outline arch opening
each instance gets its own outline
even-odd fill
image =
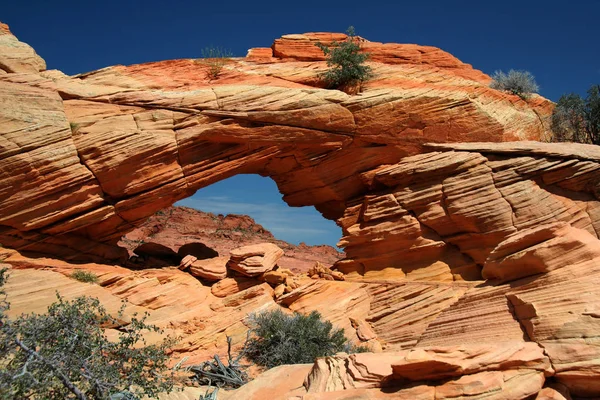
[[[278,239],[297,245],[303,243],[314,246],[319,245],[327,245],[337,248],[337,243],[342,235],[341,229],[334,222],[324,218],[314,207],[291,207],[282,200],[276,184],[272,179],[252,174],[240,174],[201,189],[191,196],[177,202],[174,206],[184,206],[215,214],[229,214],[248,215],[270,232]]]
[[[155,213],[134,229],[124,235],[117,244],[128,250],[129,258],[125,265],[135,269],[153,268],[177,265],[189,254],[199,259],[226,257],[234,249],[250,245],[272,243],[283,249],[285,253],[280,263],[282,267],[297,272],[306,272],[318,262],[330,267],[345,256],[336,245],[342,234],[341,229],[332,221],[325,219],[314,207],[290,207],[282,199],[276,184],[272,179],[253,174],[239,174],[202,188],[192,195]]]

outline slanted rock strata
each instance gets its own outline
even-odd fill
[[[375,352],[318,359],[313,367],[282,368],[257,378],[245,398],[264,393],[264,380],[292,375],[295,383],[306,377],[304,389],[281,383],[277,393],[308,399],[380,398],[443,399],[593,398],[600,396],[599,298],[600,244],[600,151],[598,146],[536,142],[546,138],[552,103],[537,95],[527,101],[488,88],[489,77],[439,49],[413,45],[378,44],[361,39],[362,50],[371,52],[374,77],[357,96],[321,88],[318,76],[327,66],[313,44],[345,38],[338,34],[285,35],[269,49],[252,50],[246,58],[232,59],[216,81],[207,80],[205,66],[192,60],[176,60],[129,66],[116,66],[71,77],[45,69],[44,61],[0,24],[0,172],[0,242],[4,246],[0,258],[11,267],[14,279],[6,288],[15,309],[44,309],[53,287],[74,296],[93,287],[64,277],[80,268],[97,274],[100,284],[91,290],[109,305],[123,298],[129,311],[149,311],[149,321],[182,338],[173,351],[174,362],[187,355],[190,364],[224,351],[228,335],[240,346],[247,331],[247,314],[277,308],[301,312],[319,311],[356,344],[368,344]],[[243,172],[272,177],[289,206],[312,205],[342,228],[345,258],[335,264],[336,273],[316,268],[313,279],[284,279],[284,269],[271,271],[283,252],[273,248],[234,254],[234,268],[249,276],[226,278],[210,286],[176,267],[135,271],[115,265],[129,256],[116,242],[156,212],[212,183]],[[188,258],[182,266],[207,279],[223,277],[223,270]],[[27,277],[44,284],[43,296],[34,296]]]

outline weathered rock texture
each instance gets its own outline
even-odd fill
[[[246,276],[254,277],[272,270],[283,254],[283,250],[274,244],[270,243],[265,243],[261,244],[251,245],[235,249],[230,252],[230,259],[228,263],[228,267]]]
[[[495,347],[478,345],[437,348],[421,348],[398,353],[341,355],[318,359],[304,383],[308,393],[323,393],[321,397],[313,398],[337,398],[334,392],[345,391],[349,394],[362,389],[387,387],[387,393],[394,392],[398,398],[411,398],[418,387],[421,398],[434,399],[459,399],[463,394],[475,399],[523,399],[536,394],[541,390],[545,380],[545,376],[553,373],[548,359],[536,343],[513,343],[507,342]]]
[[[318,74],[327,67],[313,42],[339,39],[340,35],[314,34],[285,36],[273,45],[273,57],[232,59],[217,81],[206,78],[206,66],[193,60],[178,60],[130,66],[117,66],[71,77],[56,71],[44,71],[32,50],[4,29],[0,32],[3,42],[13,43],[2,51],[12,64],[37,67],[9,68],[1,78],[0,90],[3,145],[0,160],[3,169],[0,214],[0,242],[7,246],[37,253],[88,260],[123,260],[125,252],[114,246],[120,237],[158,211],[212,183],[240,173],[256,173],[273,178],[290,206],[312,205],[344,227],[348,257],[367,272],[377,246],[366,246],[375,234],[383,251],[380,266],[411,257],[389,252],[389,244],[403,229],[411,232],[401,247],[421,248],[432,256],[422,262],[436,265],[421,277],[471,278],[478,273],[469,258],[440,241],[401,204],[393,217],[408,224],[406,228],[389,229],[377,223],[376,215],[357,237],[349,222],[359,222],[352,211],[380,189],[372,180],[382,165],[400,164],[405,157],[423,152],[425,142],[535,140],[545,136],[551,103],[536,95],[529,102],[488,88],[489,77],[439,49],[412,45],[381,44],[364,41],[365,50],[372,54],[375,77],[358,96],[318,88]],[[468,153],[479,161],[459,163],[484,164],[485,156]]]
[[[239,173],[257,173],[274,178],[288,205],[313,205],[342,228],[346,258],[335,265],[346,281],[310,280],[285,294],[251,278],[227,278],[210,288],[179,268],[133,271],[120,267],[86,263],[85,268],[99,274],[106,298],[118,297],[151,311],[151,320],[183,337],[173,353],[197,362],[223,348],[226,334],[241,342],[247,329],[243,322],[248,313],[280,307],[299,312],[319,311],[355,343],[365,343],[384,353],[333,358],[316,362],[321,378],[315,377],[303,399],[460,399],[523,399],[535,396],[600,397],[600,148],[593,146],[533,142],[544,137],[552,104],[537,95],[528,101],[487,88],[489,77],[440,50],[429,47],[362,42],[376,76],[358,96],[319,88],[318,73],[327,68],[313,42],[344,38],[333,34],[286,35],[269,49],[252,50],[247,58],[231,60],[218,80],[208,81],[205,66],[190,59],[109,68],[69,78],[58,71],[45,71],[37,56],[1,26],[2,71],[0,75],[0,243],[20,251],[90,261],[122,260],[127,251],[115,246],[119,238],[157,211],[203,187]],[[3,260],[14,268],[50,269],[43,279],[83,267],[53,259],[31,258],[7,250]],[[14,301],[25,303],[35,289],[24,284],[8,292]],[[562,388],[565,395],[543,389],[544,385]],[[397,391],[378,387],[389,381]],[[290,393],[290,387],[283,385],[280,393]]]

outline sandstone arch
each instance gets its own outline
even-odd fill
[[[0,160],[3,172],[0,214],[0,243],[21,250],[85,260],[120,260],[125,253],[114,245],[119,237],[153,213],[217,181],[243,172],[272,177],[289,206],[315,206],[326,218],[336,220],[345,232],[342,242],[349,257],[337,266],[347,273],[415,279],[478,279],[486,256],[509,235],[537,221],[569,221],[597,235],[597,150],[584,147],[560,155],[561,146],[534,144],[431,147],[429,142],[496,142],[543,138],[552,103],[538,96],[528,101],[487,88],[489,77],[438,49],[409,45],[383,45],[369,42],[366,46],[373,55],[376,77],[359,96],[314,87],[316,72],[324,68],[322,57],[313,52],[313,41],[336,38],[322,34],[290,35],[276,41],[271,52],[253,49],[245,59],[236,59],[218,82],[207,81],[202,65],[188,59],[122,67],[116,66],[70,78],[57,71],[43,71],[38,56],[29,52],[2,75],[3,127]],[[534,191],[549,211],[535,214],[515,194],[523,190]],[[580,197],[551,195],[544,185],[584,193],[584,207]],[[581,171],[583,183],[573,184],[569,174]]]
[[[486,88],[489,77],[436,48],[363,42],[372,55],[377,76],[358,97],[316,88],[315,72],[325,67],[312,42],[342,37],[329,34],[287,35],[268,49],[252,49],[247,58],[234,60],[218,82],[206,81],[202,67],[187,59],[126,67],[118,66],[73,77],[45,69],[43,60],[0,25],[0,141],[0,244],[18,249],[82,260],[118,260],[122,253],[113,245],[121,234],[149,215],[197,188],[236,173],[251,172],[273,177],[290,205],[313,204],[342,227],[347,258],[336,266],[347,274],[348,282],[310,281],[277,302],[299,313],[319,310],[328,319],[358,334],[361,326],[386,344],[386,351],[415,349],[393,365],[400,375],[443,364],[464,377],[449,381],[446,369],[438,377],[456,393],[481,380],[482,396],[528,397],[559,381],[575,396],[598,397],[600,265],[600,151],[594,146],[531,142],[543,138],[551,103],[537,96],[527,102]],[[258,307],[275,304],[269,284],[256,285],[244,293],[249,281],[229,282],[215,294],[191,275],[175,269],[162,284],[155,269],[139,272],[116,266],[89,264],[89,268],[103,274],[107,286],[84,289],[111,304],[120,303],[109,289],[138,306],[158,311],[165,324],[200,321],[175,351],[205,359],[234,320],[239,337],[245,337],[246,327],[240,321]],[[53,298],[57,285],[81,294],[81,285],[54,272],[31,270],[48,267],[66,273],[78,267],[53,259],[33,260],[5,250],[17,288],[34,289],[21,292],[22,303],[32,307],[33,293]],[[360,371],[339,360],[331,363],[329,388],[355,380],[377,386],[367,368]],[[367,354],[379,371],[389,354]],[[495,365],[470,368],[482,354]],[[248,297],[240,308],[228,295]],[[484,278],[487,282],[448,282]],[[443,392],[429,386],[430,397]],[[397,393],[415,396],[401,387]],[[382,394],[376,388],[362,394]]]

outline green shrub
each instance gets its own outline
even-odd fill
[[[4,302],[0,306],[0,399],[136,399],[143,394],[153,398],[160,392],[170,392],[173,387],[172,371],[167,368],[168,355],[166,351],[173,343],[172,339],[157,345],[146,346],[142,334],[148,331],[160,332],[159,328],[145,323],[146,315],[142,318],[133,317],[127,326],[121,327],[118,339],[109,341],[104,334],[103,326],[119,326],[117,321],[108,315],[97,299],[80,297],[72,301],[67,301],[58,296],[58,301],[49,307],[46,315],[23,315],[13,320],[9,319],[4,312],[9,306]],[[4,271],[0,271],[0,283],[4,283]],[[4,294],[0,286],[0,294]]]
[[[492,76],[493,81],[490,83],[490,87],[497,90],[506,91],[519,96],[524,99],[528,98],[533,93],[537,93],[539,89],[534,77],[529,71],[519,71],[511,69],[507,74],[501,71],[496,71]]]
[[[372,71],[370,67],[364,64],[369,58],[369,53],[360,53],[360,46],[357,42],[354,29],[351,25],[347,31],[348,38],[342,42],[338,42],[334,41],[330,46],[317,42],[315,45],[321,49],[326,56],[327,65],[330,67],[326,72],[321,75],[328,88],[342,88],[360,84],[372,77]]]
[[[343,329],[334,329],[330,321],[322,321],[319,313],[314,311],[307,315],[300,314],[288,315],[278,310],[249,315],[251,325],[250,336],[245,345],[244,352],[247,358],[259,365],[269,368],[285,364],[311,363],[318,357],[334,355],[339,352],[353,352],[366,351],[366,348],[357,348],[350,345],[344,335]]]
[[[69,123],[71,131],[74,133],[76,133],[77,129],[78,129],[80,124],[72,122]]]
[[[207,78],[211,80],[217,79],[221,73],[224,67],[230,60],[232,53],[228,50],[217,47],[206,47],[205,49],[201,50],[202,58],[197,60],[198,62],[208,67],[207,74]]]
[[[98,279],[97,275],[91,272],[84,270],[76,270],[70,274],[70,277],[84,283],[98,283]]]
[[[553,141],[563,142],[568,141],[600,145],[600,85],[593,85],[588,91],[588,96],[584,99],[579,95],[574,93],[561,96],[552,114],[552,121]]]

